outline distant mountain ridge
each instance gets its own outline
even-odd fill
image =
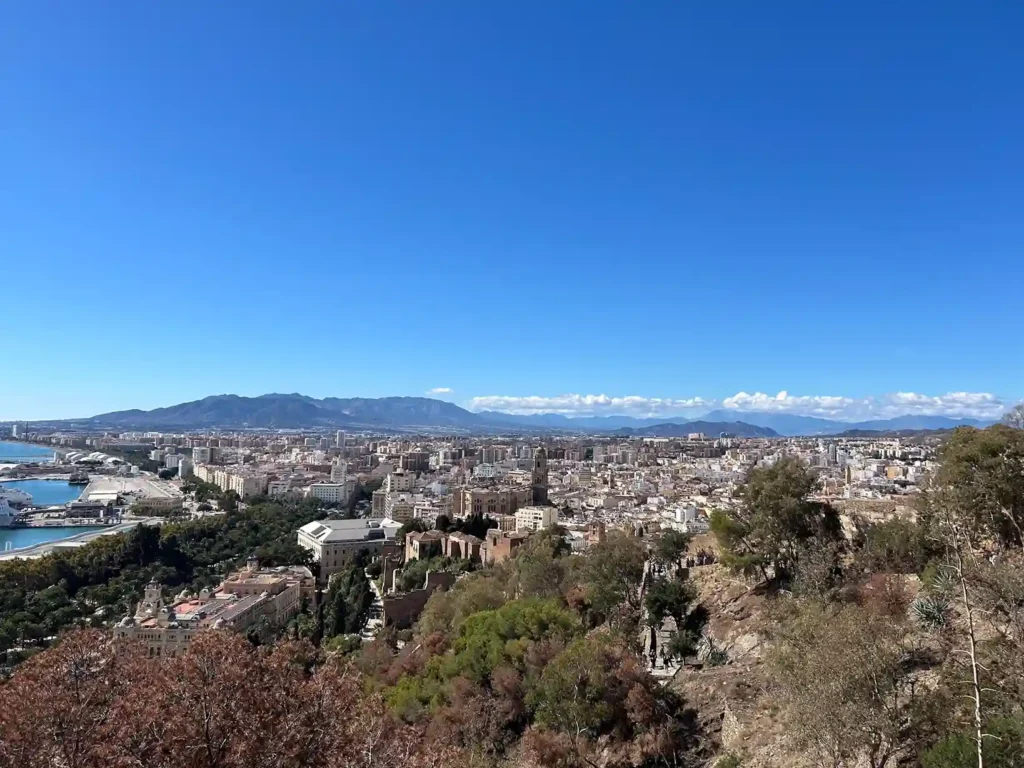
[[[728,417],[733,420],[740,419],[748,423],[771,428],[786,436],[835,435],[852,430],[860,430],[885,432],[907,430],[930,430],[951,429],[961,426],[983,427],[995,422],[966,418],[959,419],[943,416],[919,415],[904,415],[886,419],[879,419],[856,422],[849,422],[789,414],[716,410],[704,416],[710,420]]]
[[[740,423],[770,429],[783,436],[817,436],[836,435],[851,430],[864,430],[880,432],[907,430],[927,430],[950,429],[960,426],[983,427],[995,422],[965,418],[957,419],[943,416],[905,415],[889,419],[849,422],[784,413],[738,411],[729,409],[716,409],[705,414],[698,420],[713,423]],[[593,417],[570,417],[560,414],[542,414],[520,415],[482,410],[479,414],[495,421],[502,421],[524,427],[544,427],[574,430],[582,429],[613,430],[625,428],[640,429],[650,426],[670,424],[692,424],[695,420],[682,417],[641,417],[619,416]]]
[[[256,397],[245,397],[234,395],[217,395],[190,402],[148,411],[134,410],[106,413],[83,420],[95,426],[170,428],[252,428],[393,427],[440,427],[467,428],[489,425],[486,420],[451,403],[423,397],[350,398],[325,398],[320,400],[298,394],[268,394]]]
[[[700,420],[691,422],[680,423],[660,423],[654,425],[634,428],[624,427],[616,430],[615,434],[626,436],[673,437],[684,437],[693,433],[702,433],[709,438],[716,438],[722,434],[738,437],[780,437],[779,433],[767,427],[761,427],[742,422],[713,422]]]
[[[472,412],[450,402],[424,397],[336,398],[319,399],[303,395],[274,393],[253,397],[225,394],[147,411],[135,409],[60,422],[99,428],[118,429],[140,428],[155,429],[250,428],[287,429],[331,428],[428,429],[495,432],[510,431],[554,431],[641,435],[660,433],[669,436],[699,432],[714,435],[725,432],[739,436],[798,436],[835,435],[853,430],[883,432],[950,429],[964,425],[982,427],[992,422],[936,416],[904,415],[893,419],[847,422],[798,415],[717,409],[696,420],[679,417],[636,417],[619,415],[574,417],[553,413],[522,415],[491,411]]]

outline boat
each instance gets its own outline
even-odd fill
[[[32,506],[33,497],[28,493],[20,489],[6,487],[0,483],[0,501],[5,503],[12,507]]]
[[[79,471],[77,472],[73,472],[70,476],[68,482],[73,485],[86,485],[90,483],[89,474]]]
[[[5,499],[0,498],[0,528],[10,528],[17,518],[16,515]]]

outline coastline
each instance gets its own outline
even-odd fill
[[[114,535],[127,532],[140,525],[158,525],[163,522],[162,518],[149,517],[125,522],[99,530],[93,529],[76,534],[57,540],[5,551],[0,551],[0,561],[22,558],[31,559],[42,557],[56,550],[71,546],[80,546],[101,536]]]

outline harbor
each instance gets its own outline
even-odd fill
[[[18,492],[31,497],[31,505],[37,507],[44,507],[61,506],[67,503],[79,500],[82,496],[86,486],[70,484],[66,478],[14,480],[0,480],[0,495],[7,495],[9,503],[16,498],[24,498]]]

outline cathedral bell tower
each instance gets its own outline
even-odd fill
[[[546,450],[542,447],[538,447],[534,453],[534,465],[532,475],[532,493],[534,506],[548,506],[548,472]]]

